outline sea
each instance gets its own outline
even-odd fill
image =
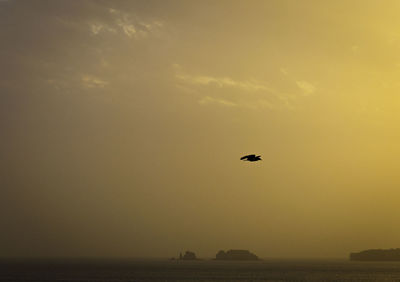
[[[208,260],[186,261],[158,259],[20,259],[2,259],[0,263],[0,281],[35,281],[74,282],[83,281],[87,282],[98,281],[116,282],[135,281],[400,281],[400,262],[354,262],[340,259],[330,260],[325,259],[317,260],[289,260],[267,259],[260,261],[222,261]]]

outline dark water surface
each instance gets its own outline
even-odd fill
[[[400,281],[400,262],[351,262],[344,260],[267,260],[255,262],[227,262],[206,260],[198,261],[139,260],[21,260],[0,260],[0,281],[108,281],[112,282],[135,281]]]

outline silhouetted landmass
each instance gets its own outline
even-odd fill
[[[400,261],[400,249],[398,248],[396,249],[374,249],[366,250],[356,253],[350,253],[350,260],[355,261]]]
[[[254,254],[253,254],[247,250],[230,250],[226,252],[222,250],[216,254],[216,260],[259,260],[259,258]]]
[[[183,256],[182,257],[182,252],[180,255],[179,259],[182,260],[197,260],[197,258],[194,252],[188,251],[187,250]]]
[[[257,161],[262,160],[261,157],[261,155],[255,156],[257,155],[253,154],[251,155],[247,155],[240,158],[240,160],[253,162]]]

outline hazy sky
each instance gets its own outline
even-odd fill
[[[346,257],[349,252],[370,248],[400,247],[400,32],[400,1],[288,1],[284,0],[268,1],[28,1],[0,0],[0,256],[127,256],[170,257],[190,249],[201,257],[212,257],[220,249],[248,249],[263,257]],[[241,162],[238,158],[247,153],[261,154],[264,161],[255,163]]]

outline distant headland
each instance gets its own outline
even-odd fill
[[[260,260],[256,255],[247,250],[230,250],[226,251],[220,250],[216,255],[214,260],[220,260],[241,261],[255,261]],[[191,251],[186,251],[184,255],[180,254],[178,260],[199,260],[201,259],[197,258],[195,253]],[[175,260],[175,258],[171,258],[171,260]]]
[[[350,253],[350,255],[349,259],[352,261],[400,261],[400,248],[395,248],[397,249],[374,249],[366,250],[356,253]]]

